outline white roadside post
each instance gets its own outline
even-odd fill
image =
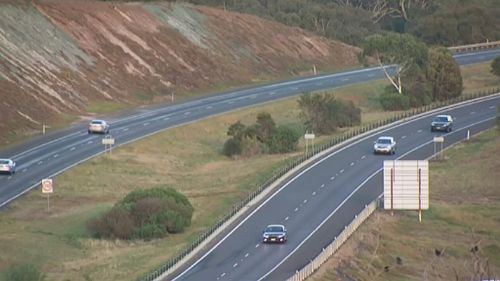
[[[47,212],[50,212],[50,194],[53,193],[53,180],[48,178],[47,179],[43,179],[41,182],[42,188],[42,193],[47,194]]]

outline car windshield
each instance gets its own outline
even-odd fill
[[[9,160],[4,159],[0,159],[0,164],[9,164]]]
[[[92,121],[91,124],[101,125],[103,122],[101,121]]]
[[[390,144],[391,142],[391,140],[389,139],[379,139],[378,138],[377,143],[382,144]]]
[[[435,117],[434,120],[436,122],[448,122],[448,118],[446,117]]]
[[[283,232],[283,228],[279,226],[269,226],[271,227],[267,227],[265,231],[266,232]]]

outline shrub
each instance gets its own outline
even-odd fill
[[[290,152],[296,150],[297,145],[301,135],[298,131],[288,127],[284,126],[279,126],[276,130],[271,136],[268,145],[271,153],[283,153]]]
[[[233,138],[231,138],[225,141],[223,148],[223,154],[227,156],[240,155],[242,151],[241,145],[241,141],[237,139]]]
[[[408,96],[401,94],[393,92],[388,92],[386,91],[379,96],[379,101],[381,105],[384,110],[401,110],[408,109],[410,101]]]
[[[500,77],[500,57],[497,57],[492,61],[491,66],[491,73],[495,75]]]
[[[11,281],[41,281],[46,280],[46,278],[44,274],[39,271],[36,267],[31,264],[27,264],[14,265],[7,269],[5,274],[6,278],[6,280]]]
[[[183,195],[171,188],[165,187],[159,187],[150,189],[133,191],[120,201],[107,213],[100,218],[92,220],[88,223],[88,228],[98,237],[109,238],[130,239],[135,238],[146,239],[159,238],[164,236],[168,233],[177,233],[182,231],[191,224],[193,208],[188,199]]]
[[[261,153],[263,149],[262,148],[263,144],[259,142],[259,140],[255,137],[244,137],[241,141],[241,155],[245,157],[249,157],[257,155]]]

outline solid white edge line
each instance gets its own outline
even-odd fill
[[[291,256],[313,235],[342,207],[359,189],[378,173],[382,171],[383,167],[376,171],[367,178],[351,192],[331,214],[321,222],[321,224],[317,227],[288,255],[283,259],[274,267],[267,273],[265,275],[258,279],[258,281],[262,280],[268,276],[282,264]],[[433,143],[433,140],[430,140],[399,156],[395,160],[400,159],[413,152],[429,144]],[[469,125],[457,130],[451,132],[445,135],[448,135],[464,130],[469,127],[472,126],[495,119],[497,117],[493,117]]]

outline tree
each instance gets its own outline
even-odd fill
[[[495,75],[500,77],[500,57],[496,57],[491,64],[491,73],[493,73]]]
[[[266,143],[269,138],[274,132],[276,129],[276,125],[273,119],[269,113],[265,112],[262,112],[257,115],[256,130],[257,128],[257,138],[258,138],[260,142]]]
[[[413,36],[406,34],[387,33],[384,35],[375,35],[368,37],[365,43],[363,54],[366,56],[374,56],[387,78],[401,95],[403,87],[401,78],[405,73],[409,72],[413,69],[423,69],[427,61],[428,50],[425,44],[419,41]],[[395,65],[395,74],[393,78],[390,74],[388,70],[383,64]]]
[[[238,121],[232,124],[228,129],[227,135],[233,137],[233,138],[241,140],[243,133],[245,130],[246,126],[243,124],[238,120]]]
[[[297,145],[301,135],[298,131],[288,127],[284,126],[279,126],[276,130],[271,136],[269,142],[269,149],[271,153],[285,153],[290,152],[296,150]]]
[[[453,58],[450,52],[445,48],[432,48],[429,52],[429,60],[427,68],[427,78],[432,88],[433,100],[445,100],[460,96],[463,88],[463,83],[459,66]]]

